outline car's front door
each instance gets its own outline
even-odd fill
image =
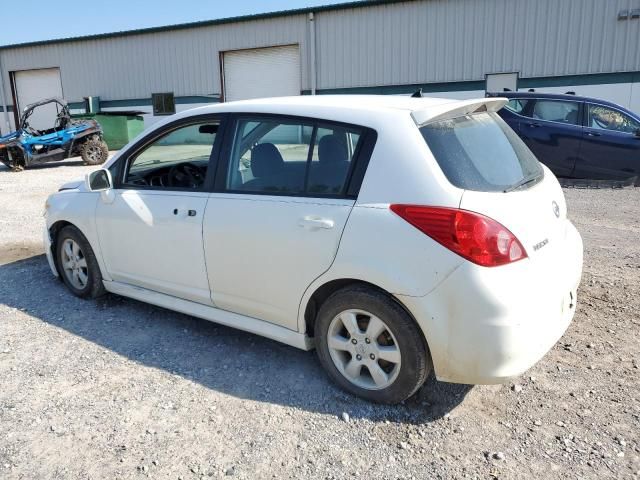
[[[611,107],[595,104],[587,104],[586,122],[580,160],[576,164],[575,175],[581,178],[606,179],[621,180],[640,175],[640,138],[637,133],[640,129],[640,122],[627,114]]]
[[[296,330],[299,304],[306,288],[332,265],[342,233],[355,201],[355,195],[347,190],[354,166],[359,163],[367,135],[363,128],[278,117],[243,115],[237,117],[229,131],[216,180],[216,192],[211,194],[204,221],[204,245],[213,300],[216,307],[260,319]]]
[[[219,124],[216,118],[202,118],[168,127],[140,148],[133,147],[131,155],[121,159],[122,163],[112,196],[105,196],[97,203],[96,220],[102,254],[108,271],[113,280],[205,304],[211,304],[210,292],[202,243],[202,223],[209,195],[206,186],[214,169],[209,169]]]
[[[581,111],[581,102],[546,99],[537,99],[531,108],[530,118],[523,121],[520,126],[520,135],[541,163],[547,165],[557,176],[571,176],[574,166],[579,155],[582,140]]]

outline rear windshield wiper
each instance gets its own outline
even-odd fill
[[[512,186],[507,188],[502,192],[504,193],[508,193],[519,189],[531,183],[537,182],[541,177],[541,175],[536,175],[536,176],[524,179]]]

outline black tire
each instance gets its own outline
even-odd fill
[[[84,163],[88,165],[98,165],[102,164],[107,160],[109,152],[107,144],[103,140],[96,136],[93,136],[85,141],[80,148],[80,153]]]
[[[87,239],[75,226],[70,225],[62,228],[56,237],[56,260],[60,276],[65,284],[73,294],[81,298],[89,298],[94,299],[100,297],[106,293],[98,263],[94,253]],[[86,283],[82,288],[73,283],[72,275],[65,270],[65,259],[63,255],[63,250],[66,240],[71,240],[79,246],[81,256],[86,262],[86,267],[83,271],[87,278]]]
[[[345,390],[357,396],[373,402],[389,404],[400,403],[413,395],[424,383],[432,369],[432,364],[426,343],[422,333],[415,321],[393,298],[383,292],[364,285],[354,285],[340,290],[331,295],[322,305],[318,313],[315,326],[316,348],[319,359],[329,377]],[[353,383],[341,373],[332,359],[328,343],[329,329],[334,319],[341,313],[351,309],[366,311],[383,321],[397,342],[401,358],[397,375],[391,384],[386,388],[374,390],[361,387]]]

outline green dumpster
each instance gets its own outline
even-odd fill
[[[109,112],[102,112],[95,114],[83,114],[73,115],[72,118],[85,119],[94,119],[100,124],[103,130],[103,137],[110,150],[118,150],[125,146],[130,141],[143,131],[144,127],[144,120],[139,111],[111,111]]]

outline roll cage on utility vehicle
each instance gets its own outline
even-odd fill
[[[86,164],[95,165],[104,163],[108,156],[108,148],[102,137],[102,127],[94,120],[72,120],[67,103],[63,99],[51,98],[27,106],[21,116],[18,130],[0,138],[0,161],[13,170],[21,170],[33,164],[64,160],[70,157],[80,155]],[[50,104],[56,105],[57,114],[52,128],[44,130],[37,130],[30,125],[29,119],[36,110]]]

